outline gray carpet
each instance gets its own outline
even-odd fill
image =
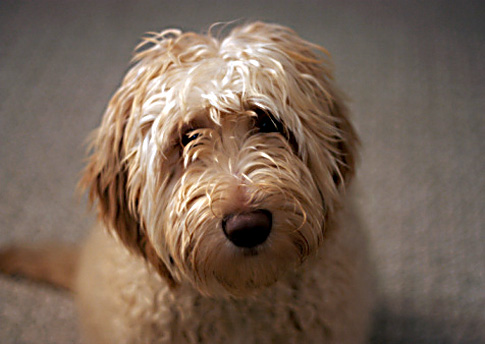
[[[291,26],[304,37],[324,45],[333,53],[340,83],[352,100],[351,106],[364,146],[359,178],[364,191],[360,201],[368,226],[380,281],[380,299],[373,339],[373,343],[485,343],[485,218],[484,214],[485,122],[485,9],[483,1],[442,2],[400,1],[237,1],[160,1],[156,2],[118,1],[0,2],[0,244],[52,240],[79,241],[94,219],[86,213],[85,200],[76,201],[74,188],[83,164],[84,138],[98,124],[104,108],[127,66],[133,48],[142,32],[175,26],[193,30],[207,29],[210,23],[241,18],[266,20]],[[0,343],[78,343],[79,337],[72,299],[68,294],[23,280],[10,279],[0,276]]]

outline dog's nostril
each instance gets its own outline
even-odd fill
[[[223,219],[222,225],[224,233],[229,240],[235,245],[239,247],[251,248],[261,244],[268,238],[272,225],[272,213],[266,210],[257,210],[252,212],[230,215]]]

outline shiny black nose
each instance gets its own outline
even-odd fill
[[[223,219],[222,226],[224,233],[231,242],[238,247],[251,248],[261,244],[267,239],[270,233],[272,225],[272,214],[267,210],[256,210],[251,212],[229,215]]]

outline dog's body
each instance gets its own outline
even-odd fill
[[[162,279],[141,259],[135,258],[119,243],[99,228],[95,229],[85,247],[77,285],[79,295],[77,300],[86,333],[90,343],[313,343],[365,343],[370,319],[369,314],[372,298],[368,273],[368,263],[362,243],[364,239],[356,226],[358,222],[351,212],[342,213],[339,234],[327,237],[319,257],[255,296],[247,298],[207,298],[194,291],[192,286],[185,284],[172,291]]]
[[[86,243],[80,258],[74,287],[88,340],[93,343],[358,343],[365,341],[370,320],[372,290],[363,234],[352,206],[348,187],[354,171],[357,139],[326,61],[317,57],[315,51],[323,49],[301,39],[289,29],[276,25],[253,23],[233,30],[227,38],[219,40],[209,35],[185,34],[173,30],[148,37],[119,89],[113,97],[93,142],[93,149],[81,185],[89,189],[92,202],[97,201],[101,220]]]

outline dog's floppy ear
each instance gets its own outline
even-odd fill
[[[350,182],[355,173],[355,170],[357,161],[357,150],[359,143],[359,138],[353,126],[348,117],[348,109],[341,97],[336,91],[332,91],[332,101],[330,110],[335,122],[334,124],[337,130],[334,143],[335,151],[336,169],[333,174],[334,181],[338,187],[342,187]]]
[[[111,99],[100,126],[92,135],[89,160],[79,185],[82,190],[88,189],[90,202],[97,203],[99,217],[102,219],[108,229],[116,234],[126,247],[133,252],[142,256],[154,266],[162,277],[168,282],[170,286],[175,286],[175,282],[165,264],[160,260],[148,238],[137,211],[138,199],[138,194],[128,189],[128,161],[126,160],[127,140],[126,130],[130,125],[130,120],[135,108],[141,81],[134,82],[133,76],[136,71],[132,69],[125,78],[124,82]]]

